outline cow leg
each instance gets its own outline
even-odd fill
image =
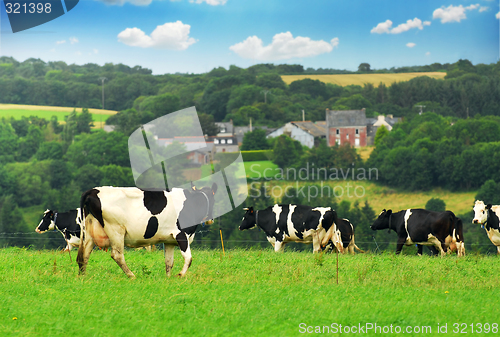
[[[192,257],[189,243],[186,234],[183,232],[181,232],[175,237],[177,241],[183,257],[185,262],[183,267],[181,271],[177,276],[182,277],[185,275],[192,262]]]
[[[353,237],[347,248],[348,248],[348,250],[349,254],[353,255],[355,254],[354,251],[354,237]]]
[[[402,237],[398,237],[397,243],[396,254],[400,254],[404,245],[406,241],[406,237],[400,238]]]
[[[497,246],[497,254],[500,255],[500,246]]]
[[[419,244],[417,244],[417,255],[421,256],[423,252],[423,246]]]
[[[170,277],[171,275],[171,271],[173,267],[174,259],[174,245],[164,244],[164,252],[165,256],[166,272],[167,276]]]
[[[283,252],[284,250],[284,243],[279,241],[276,241],[274,246],[275,250],[275,252]]]
[[[111,256],[115,262],[119,265],[125,274],[132,279],[136,277],[128,267],[125,261],[124,254],[124,247],[125,229],[120,227],[115,229],[107,231],[106,233],[112,248],[111,252]]]
[[[317,232],[314,234],[313,235],[313,253],[317,253],[321,252],[321,241]]]
[[[91,253],[95,244],[92,237],[86,233],[85,234],[85,238],[80,245],[78,252],[77,258],[77,262],[79,266],[79,274],[83,275],[86,271],[86,267]]]
[[[465,251],[464,242],[457,242],[457,253],[458,257],[460,257],[465,256]]]

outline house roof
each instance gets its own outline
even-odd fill
[[[290,122],[294,125],[307,132],[313,136],[314,137],[325,137],[326,135],[326,121],[324,127],[320,124],[311,122],[312,121],[303,121],[301,122]]]
[[[364,110],[326,110],[326,116],[328,123],[329,127],[337,127],[360,126],[367,126],[367,120],[366,115]]]

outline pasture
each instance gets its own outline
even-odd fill
[[[64,117],[71,113],[75,108],[70,107],[42,106],[29,105],[11,104],[0,104],[0,119],[3,118],[10,119],[12,116],[15,119],[20,119],[23,117],[35,116],[49,120],[50,120],[52,116],[57,116],[59,122],[64,124]],[[89,109],[89,111],[93,117],[95,127],[102,128],[104,123],[108,117],[117,113],[117,111],[96,109]],[[78,114],[81,112],[82,108],[76,108]]]
[[[437,79],[442,79],[446,76],[446,72],[418,72],[414,73],[383,73],[361,74],[340,74],[308,75],[282,75],[281,77],[286,84],[289,84],[298,80],[307,79],[318,80],[325,83],[329,83],[341,86],[356,85],[363,86],[368,83],[373,84],[376,88],[380,83],[384,83],[387,87],[396,82],[401,82],[408,81],[416,77],[425,76]]]
[[[289,251],[278,255],[270,249],[256,250],[228,250],[224,256],[221,250],[205,250],[195,245],[193,249],[193,264],[185,278],[165,278],[163,251],[127,251],[125,257],[131,269],[136,273],[137,279],[129,280],[105,251],[94,251],[91,256],[86,276],[78,276],[75,251],[70,262],[69,255],[47,250],[39,251],[22,248],[0,248],[0,290],[3,296],[0,311],[0,328],[3,336],[53,336],[64,335],[87,336],[216,336],[290,336],[301,335],[301,327],[314,327],[365,326],[369,323],[384,327],[431,327],[430,333],[406,333],[406,335],[436,335],[438,326],[447,325],[447,335],[455,335],[456,323],[460,323],[460,331],[478,331],[478,324],[490,323],[490,335],[498,335],[498,302],[492,296],[497,288],[500,265],[496,256],[469,255],[459,259],[455,255],[442,258],[423,256],[396,256],[392,253],[347,255],[339,255],[339,284],[336,283],[336,255]],[[182,258],[176,248],[174,274],[180,271]],[[491,329],[494,322],[497,330]]]

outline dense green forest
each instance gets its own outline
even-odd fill
[[[491,198],[499,180],[496,173],[500,171],[500,63],[488,65],[473,65],[465,59],[452,64],[417,67],[408,71],[448,71],[444,81],[423,77],[387,86],[339,86],[306,79],[286,85],[281,79],[280,74],[313,73],[299,65],[257,65],[244,69],[232,66],[228,69],[218,68],[204,74],[181,74],[153,75],[147,68],[108,64],[102,66],[91,64],[81,66],[31,59],[21,62],[4,56],[0,60],[0,103],[70,106],[78,108],[61,123],[55,117],[50,120],[34,117],[0,121],[0,233],[32,232],[36,224],[25,222],[23,211],[34,207],[62,211],[78,207],[81,192],[98,185],[133,186],[127,146],[128,135],[140,125],[164,114],[195,105],[205,133],[211,135],[218,133],[213,121],[232,121],[237,125],[246,125],[251,117],[254,125],[278,126],[291,120],[300,120],[303,109],[310,120],[324,120],[324,109],[366,109],[368,117],[386,113],[404,117],[404,122],[397,124],[392,131],[378,134],[376,147],[368,161],[363,162],[351,147],[328,147],[323,143],[312,149],[304,148],[285,136],[270,142],[261,142],[262,130],[247,136],[243,146],[248,150],[269,148],[275,151],[274,161],[281,167],[303,168],[313,161],[319,167],[374,167],[379,169],[379,183],[407,190],[427,190],[438,186],[453,190],[480,189],[481,196]],[[256,241],[265,240],[261,232],[238,232],[237,226],[241,220],[242,207],[250,205],[262,208],[280,200],[249,198],[246,204],[220,218],[215,226],[202,229],[197,239],[211,247],[219,247],[219,226],[231,245],[251,245]],[[314,201],[336,207],[342,216],[350,218],[365,241],[372,238],[367,229],[375,215],[369,204],[351,204],[330,199]],[[101,108],[101,77],[106,77],[104,84],[106,109],[120,110],[118,114],[109,118],[107,123],[117,125],[116,131],[108,133],[101,130],[91,130],[92,120],[87,108]],[[30,245],[50,247],[63,244],[47,239],[40,239],[34,243],[26,237],[0,236],[0,245]],[[421,116],[415,105],[426,105]],[[372,250],[379,246],[374,241],[366,245]],[[308,203],[304,200],[282,200],[286,202]],[[398,72],[402,68],[377,71]],[[372,71],[365,65],[359,72]],[[317,69],[318,73],[335,71]],[[377,235],[391,241],[384,233]]]

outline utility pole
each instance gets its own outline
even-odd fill
[[[427,106],[424,105],[415,105],[415,107],[419,107],[420,108],[420,112],[419,115],[422,115],[423,111],[423,108]]]
[[[104,81],[108,79],[105,77],[99,77],[99,80],[103,81],[102,82],[102,108],[104,111]]]
[[[263,93],[265,97],[265,102],[267,105],[267,94],[270,93],[270,90],[265,89],[267,90],[262,90],[261,93]]]
[[[302,110],[302,120],[304,123],[305,119],[305,112],[306,111]]]

